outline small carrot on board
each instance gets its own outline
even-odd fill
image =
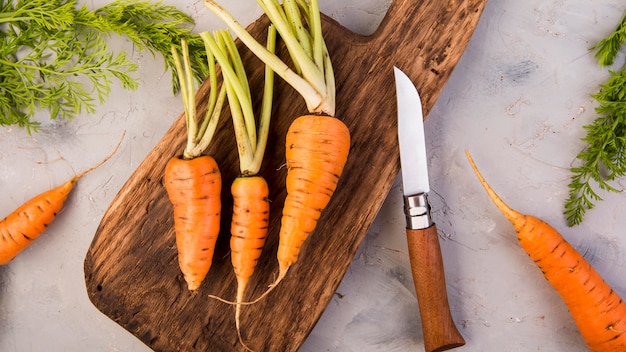
[[[124,137],[124,133],[118,144],[111,154],[92,167],[76,175],[66,182],[55,188],[44,192],[31,199],[19,207],[6,217],[0,221],[0,265],[6,265],[45,231],[47,227],[56,217],[62,208],[69,194],[73,189],[75,184],[86,174],[96,169],[109,160],[118,150]]]
[[[478,170],[470,154],[466,151],[467,158],[481,183],[494,203],[512,224],[517,233],[518,239],[522,247],[541,270],[545,277],[560,295],[568,308],[583,338],[592,352],[605,352],[626,351],[626,304],[585,259],[555,229],[545,222],[533,216],[522,214],[506,205],[487,183]]]
[[[242,176],[235,179],[232,185],[231,190],[233,197],[233,214],[231,226],[231,238],[230,242],[231,254],[231,260],[237,281],[235,320],[238,337],[240,342],[247,350],[251,350],[244,342],[241,334],[240,319],[242,303],[247,285],[252,276],[265,244],[269,225],[269,218],[270,208],[268,198],[269,191],[267,183],[263,177],[258,176]]]
[[[240,326],[241,304],[244,298],[246,288],[252,276],[265,244],[269,225],[270,206],[269,201],[269,188],[265,179],[258,174],[260,170],[268,137],[273,97],[274,72],[266,65],[265,72],[265,82],[258,129],[253,109],[252,98],[244,66],[235,43],[229,32],[224,30],[216,32],[213,36],[206,32],[200,34],[208,48],[213,52],[222,71],[234,127],[240,163],[240,175],[232,182],[231,189],[233,200],[233,214],[231,224],[231,259],[237,282],[235,321],[239,341],[246,349],[251,350],[243,341]],[[268,30],[267,49],[274,53],[276,41],[276,29],[271,25]],[[233,303],[212,295],[210,297],[229,303]]]
[[[180,83],[185,113],[187,133],[187,143],[182,157],[174,156],[168,161],[164,173],[164,183],[169,199],[173,206],[174,218],[174,226],[179,265],[189,291],[196,292],[210,269],[220,226],[221,202],[220,196],[222,183],[220,171],[217,163],[213,157],[202,154],[212,140],[226,95],[226,86],[222,85],[218,95],[217,90],[217,73],[213,55],[207,50],[211,88],[205,117],[201,120],[197,118],[193,73],[190,62],[187,43],[184,38],[181,43],[183,56],[182,63],[176,49],[172,46],[172,53]]]
[[[350,133],[346,125],[335,117],[335,84],[332,64],[322,34],[320,10],[316,0],[306,1],[284,0],[282,6],[275,0],[259,0],[258,2],[285,43],[293,62],[294,70],[256,41],[234,17],[213,0],[204,0],[205,6],[225,22],[244,44],[262,61],[279,75],[303,97],[309,113],[295,119],[287,132],[286,143],[286,162],[288,173],[286,182],[287,194],[283,210],[278,252],[279,274],[266,293],[251,303],[256,302],[272,290],[286,275],[288,270],[297,260],[303,243],[315,229],[322,212],[326,207],[335,191],[347,159],[350,146]]]

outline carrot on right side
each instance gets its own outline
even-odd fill
[[[547,280],[559,294],[569,310],[582,336],[590,350],[594,352],[605,352],[626,351],[626,303],[606,282],[584,257],[559,234],[557,230],[545,222],[531,215],[523,214],[509,207],[488,184],[477,168],[469,152],[465,152],[472,168],[491,199],[498,208],[513,225],[520,244],[530,257],[541,270]]]

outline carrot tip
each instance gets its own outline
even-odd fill
[[[253,352],[255,351],[249,347],[245,344],[238,328],[238,336],[240,344],[248,351]]]
[[[497,193],[492,189],[478,169],[469,151],[465,149],[465,153],[470,165],[477,177],[479,181],[487,193],[489,197],[495,205],[510,222],[517,228],[522,226],[525,220],[524,215],[513,209],[505,203]]]

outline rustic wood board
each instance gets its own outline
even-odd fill
[[[397,66],[407,73],[419,89],[426,115],[433,106],[470,38],[487,0],[398,0],[392,3],[378,30],[373,35],[365,37],[354,34],[331,19],[323,17],[323,30],[336,73],[337,89],[337,116],[344,120],[352,133],[351,152],[337,191],[321,218],[317,228],[302,248],[301,259],[290,270],[286,279],[263,301],[242,310],[243,337],[256,351],[296,351],[305,340],[331,299],[399,171],[394,79],[392,67]],[[87,291],[90,299],[97,308],[156,351],[242,351],[235,329],[233,307],[207,298],[212,294],[232,299],[237,288],[228,253],[229,224],[232,202],[228,187],[238,173],[238,161],[229,115],[224,115],[213,144],[207,152],[215,157],[221,168],[224,183],[222,228],[213,265],[197,295],[190,295],[178,268],[171,209],[162,181],[163,170],[169,158],[182,152],[185,139],[184,119],[182,114],[120,190],[102,219],[86,256],[84,267]],[[281,209],[285,196],[284,140],[286,131],[293,118],[305,112],[304,101],[291,89],[277,78],[274,112],[265,164],[261,172],[270,185],[271,217],[268,241],[247,293],[248,297],[255,297],[265,290],[277,273],[276,251]],[[241,49],[254,92],[261,92],[263,71],[261,63],[245,49]],[[253,36],[262,37],[268,23],[263,17],[248,27]],[[199,103],[207,96],[208,87],[205,81],[197,93]]]

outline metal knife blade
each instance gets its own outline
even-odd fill
[[[402,71],[394,67],[396,83],[398,110],[398,132],[405,210],[407,222],[407,238],[411,268],[419,306],[425,348],[427,352],[443,351],[464,345],[464,340],[453,321],[448,302],[442,256],[436,226],[431,220],[429,203],[427,198],[430,188],[428,178],[426,151],[421,102],[417,90],[411,81]]]
[[[398,115],[398,136],[401,153],[400,154],[403,191],[405,196],[410,196],[429,192],[430,190],[428,174],[422,106],[420,97],[418,92],[409,78],[399,69],[394,66],[394,74],[396,82]]]

